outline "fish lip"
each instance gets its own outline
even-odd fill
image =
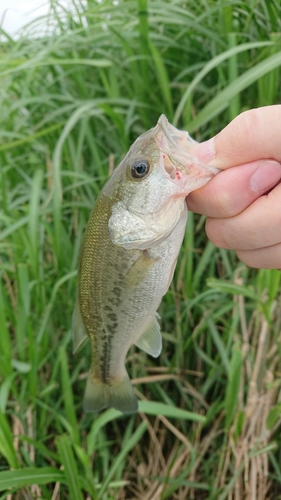
[[[173,143],[176,147],[176,142],[173,137],[171,133],[171,129],[173,128],[174,129],[178,132],[178,131],[174,126],[170,124],[167,118],[164,114],[161,114],[156,125],[159,126],[168,140],[168,141]]]
[[[168,119],[163,113],[159,118],[157,123],[155,140],[160,150],[165,156],[163,156],[164,162],[163,166],[165,171],[169,176],[171,180],[178,183],[178,181],[184,178],[186,180],[196,176],[205,181],[201,185],[205,184],[221,171],[221,170],[201,162],[194,156],[189,153],[189,149],[194,145],[198,143],[190,137],[187,131],[181,131],[169,123]],[[177,172],[180,172],[180,177],[177,178]],[[174,140],[177,136],[178,141]],[[179,143],[183,140],[183,144]]]

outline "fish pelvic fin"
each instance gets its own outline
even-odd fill
[[[114,381],[113,379],[110,383],[106,383],[97,378],[93,377],[90,371],[88,376],[86,386],[83,404],[84,411],[87,413],[99,411],[108,407],[112,407],[126,414],[136,413],[138,410],[138,401],[133,389],[132,384],[126,371],[122,380]]]
[[[78,298],[76,298],[72,319],[72,332],[73,350],[73,354],[79,349],[88,337],[86,330],[84,326],[80,311],[79,305]]]

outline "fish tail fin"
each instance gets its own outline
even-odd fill
[[[138,401],[135,394],[130,380],[126,372],[121,380],[115,381],[114,380],[109,383],[105,383],[98,379],[92,376],[91,371],[88,376],[83,403],[84,412],[94,412],[99,411],[105,408],[112,407],[126,414],[138,412]]]

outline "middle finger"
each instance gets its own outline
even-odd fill
[[[207,218],[206,231],[209,238],[215,245],[221,248],[240,250],[253,250],[259,248],[263,248],[275,245],[281,242],[281,184],[278,184],[269,194],[261,196],[242,212],[234,217],[226,218]]]

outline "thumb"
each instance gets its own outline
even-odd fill
[[[187,204],[189,209],[194,212],[203,214],[209,217],[219,218],[223,218],[235,216],[247,208],[251,203],[274,187],[281,180],[281,166],[278,161],[270,160],[259,160],[223,171],[217,175],[205,186],[190,193],[187,198]]]
[[[203,162],[224,170],[225,169],[257,160],[271,158],[281,162],[280,129],[281,105],[273,105],[250,110],[244,112],[239,115],[214,137],[207,141],[196,145],[190,150],[190,154],[198,158]]]

